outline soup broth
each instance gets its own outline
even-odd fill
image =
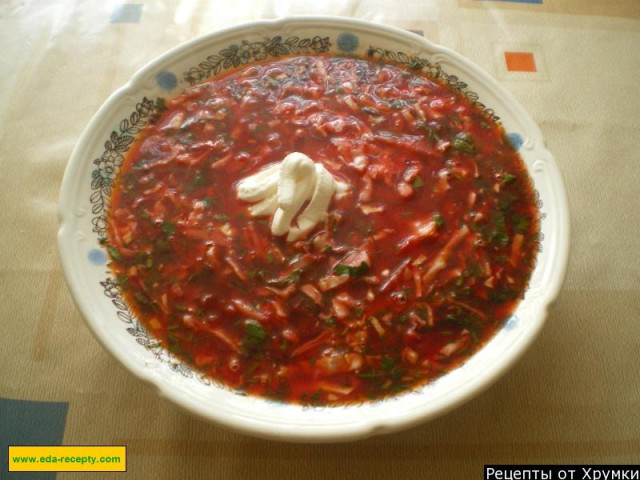
[[[538,214],[532,185],[524,163],[507,139],[502,128],[460,93],[417,71],[364,59],[326,56],[301,56],[248,66],[191,88],[165,103],[167,108],[140,132],[121,166],[108,213],[108,248],[111,268],[127,302],[144,326],[177,357],[234,390],[295,403],[333,405],[377,399],[413,390],[455,368],[492,337],[514,310],[527,287],[538,247]],[[302,152],[347,186],[346,193],[332,196],[325,218],[307,235],[294,241],[271,233],[271,216],[251,216],[248,203],[237,198],[238,182],[281,160],[292,152]]]

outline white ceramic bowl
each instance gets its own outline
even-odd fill
[[[259,21],[223,30],[181,45],[146,65],[104,103],[87,127],[73,153],[65,174],[60,197],[58,244],[69,288],[90,329],[108,352],[137,377],[155,386],[160,394],[197,416],[242,432],[266,438],[310,442],[351,440],[407,428],[441,415],[473,397],[497,379],[523,354],[543,327],[548,307],[560,290],[566,270],[569,241],[569,221],[566,194],[561,175],[551,154],[547,151],[539,128],[519,103],[484,71],[454,52],[399,29],[349,19],[313,17],[300,17],[268,21]],[[191,83],[239,64],[246,64],[286,53],[351,53],[364,55],[371,49],[390,59],[408,63],[416,57],[426,60],[432,73],[481,103],[498,117],[524,159],[540,198],[542,245],[528,291],[512,317],[486,345],[460,367],[411,394],[360,405],[320,408],[299,406],[236,394],[206,379],[158,346],[128,309],[108,272],[106,253],[98,241],[106,234],[104,217],[111,186],[130,141],[149,116],[155,98],[175,96]]]

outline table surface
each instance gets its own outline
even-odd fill
[[[5,456],[6,444],[127,445],[129,478],[392,478],[480,478],[486,463],[640,463],[640,243],[637,232],[640,224],[638,136],[640,132],[640,98],[637,85],[640,65],[640,0],[508,0],[301,1],[139,0],[135,3],[6,0],[0,4],[0,165],[0,362],[0,456]],[[141,66],[170,48],[195,37],[245,21],[303,14],[341,15],[410,29],[473,60],[513,93],[540,126],[565,179],[571,210],[571,253],[565,285],[538,340],[517,365],[487,391],[456,410],[425,425],[404,432],[341,445],[301,445],[265,441],[230,432],[188,416],[123,370],[91,336],[66,287],[56,246],[56,210],[62,177],[73,148],[96,109]],[[61,472],[57,478],[85,478]],[[6,458],[2,458],[1,476],[6,473]]]

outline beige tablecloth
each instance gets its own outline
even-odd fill
[[[640,122],[640,0],[508,0],[300,1],[139,0],[135,3],[6,0],[0,4],[0,434],[0,457],[6,456],[6,444],[127,445],[129,478],[416,478],[453,479],[482,478],[483,463],[640,463],[640,200],[640,161],[639,152]],[[109,95],[145,63],[179,43],[242,21],[299,14],[328,14],[360,18],[415,31],[472,59],[515,95],[540,126],[566,180],[572,217],[572,243],[568,277],[540,337],[521,361],[488,391],[444,417],[405,432],[344,445],[301,445],[271,442],[232,433],[186,415],[128,374],[98,344],[85,325],[65,285],[56,246],[56,208],[61,181],[70,153],[90,118]],[[100,478],[102,474],[59,473],[58,478]],[[0,477],[8,474],[4,457]]]

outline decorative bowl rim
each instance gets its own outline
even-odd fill
[[[451,410],[475,396],[490,386],[520,358],[536,338],[544,325],[549,307],[559,294],[566,274],[569,252],[569,213],[567,195],[561,173],[551,154],[546,148],[540,129],[514,96],[482,69],[464,57],[450,49],[398,28],[350,18],[330,16],[296,16],[269,20],[258,20],[235,25],[185,42],[150,61],[133,75],[127,83],[110,95],[90,121],[73,151],[63,178],[58,207],[58,246],[66,280],[75,303],[95,337],[109,353],[138,378],[155,387],[159,394],[193,414],[229,428],[263,438],[307,442],[320,442],[354,440],[382,433],[390,433],[426,422]],[[166,382],[157,370],[147,368],[125,352],[102,324],[96,320],[102,313],[86,293],[86,287],[76,266],[74,258],[77,253],[71,238],[75,234],[74,201],[75,189],[84,163],[97,128],[102,139],[108,132],[98,128],[108,113],[127,97],[143,87],[145,79],[178,57],[205,46],[220,44],[223,40],[261,28],[274,32],[284,31],[290,25],[295,27],[314,28],[321,32],[323,27],[353,29],[384,38],[407,42],[428,51],[433,55],[448,59],[471,76],[493,95],[500,96],[501,100],[523,124],[529,138],[537,153],[544,161],[546,174],[555,197],[554,209],[555,225],[552,256],[553,272],[545,281],[545,292],[537,299],[535,320],[501,360],[482,372],[481,378],[471,378],[445,398],[438,398],[429,404],[407,412],[398,412],[391,417],[354,417],[354,421],[347,425],[320,421],[304,425],[282,424],[240,414],[230,415],[228,409],[221,412],[199,402],[192,395],[186,395],[170,381]],[[363,406],[339,407],[355,411]],[[364,407],[368,415],[372,408]]]

